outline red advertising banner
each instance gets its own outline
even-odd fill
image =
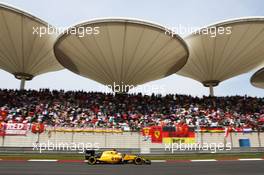
[[[4,127],[4,134],[5,136],[16,135],[26,135],[29,128],[28,124],[18,123],[5,123],[3,127]]]

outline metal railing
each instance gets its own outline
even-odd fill
[[[138,154],[163,155],[175,155],[190,154],[194,154],[213,153],[209,150],[187,150],[183,151],[179,150],[174,150],[173,152],[170,150],[165,150],[165,148],[150,148],[149,151],[144,150],[137,148],[119,148],[118,151],[124,153],[134,154]],[[83,154],[82,150],[44,150],[40,153],[40,151],[35,149],[32,147],[0,147],[0,154],[79,154]],[[254,147],[249,147],[247,148],[231,148],[233,149],[226,151],[228,150],[217,151],[216,153],[230,154],[241,153],[257,153],[264,152],[264,147],[260,147],[252,148]],[[109,148],[102,148],[98,150],[100,151],[109,150]]]

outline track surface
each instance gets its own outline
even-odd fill
[[[3,175],[142,175],[140,174],[147,175],[206,175],[204,174],[211,175],[264,175],[264,166],[263,161],[231,161],[209,162],[191,162],[155,163],[151,165],[144,165],[140,166],[132,165],[98,165],[90,166],[84,163],[70,163],[48,162],[10,162],[2,161],[0,164],[0,174]]]

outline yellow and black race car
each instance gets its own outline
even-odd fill
[[[95,150],[86,150],[85,153],[85,158],[88,164],[92,165],[102,163],[114,164],[118,164],[133,163],[137,165],[147,164],[151,164],[151,162],[149,159],[145,159],[139,156],[135,155],[124,154],[120,153],[115,150],[108,151],[104,151],[100,153],[95,153]]]

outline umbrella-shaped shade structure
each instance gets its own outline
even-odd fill
[[[23,89],[25,84],[25,80],[30,80],[34,77],[41,74],[52,71],[56,71],[62,69],[62,66],[58,62],[55,57],[53,53],[53,45],[57,35],[56,33],[52,34],[47,34],[40,36],[38,33],[42,27],[48,29],[48,24],[45,22],[25,12],[6,5],[0,4],[0,68],[14,75],[16,78],[21,79],[21,89]]]
[[[200,82],[205,86],[210,88],[210,95],[213,95],[213,87],[218,85],[221,82],[230,78],[247,72],[259,66],[263,63],[264,47],[264,18],[257,17],[247,18],[226,21],[208,26],[186,37],[185,40],[189,46],[190,56],[187,63],[178,73],[178,74],[192,78]],[[204,32],[206,28],[210,32]],[[211,35],[216,32],[219,32],[215,35]]]
[[[251,79],[250,80],[252,85],[256,87],[264,89],[264,68],[262,68],[260,69],[252,75]]]
[[[184,41],[177,35],[170,36],[166,34],[167,29],[165,27],[149,22],[133,19],[127,19],[121,18],[111,19],[99,19],[90,21],[77,25],[71,28],[83,29],[92,28],[97,30],[96,32],[90,35],[71,34],[70,32],[66,32],[59,37],[54,46],[54,51],[57,59],[63,66],[77,74],[87,77],[105,85],[111,85],[112,89],[117,91],[113,84],[125,87],[122,92],[130,90],[126,88],[127,87],[136,86],[150,81],[159,79],[175,73],[185,65],[188,57],[188,49]]]

